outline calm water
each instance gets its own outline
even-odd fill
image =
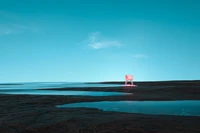
[[[89,96],[104,96],[121,95],[126,95],[131,93],[110,92],[104,92],[86,91],[65,91],[47,90],[39,90],[37,89],[54,88],[61,88],[66,87],[70,88],[77,87],[106,87],[117,86],[121,86],[123,85],[109,84],[93,84],[75,83],[69,83],[57,82],[53,82],[49,83],[48,82],[44,83],[23,83],[20,85],[0,85],[0,94],[20,94],[37,95],[72,95]]]
[[[31,82],[29,83],[21,83],[18,85],[1,85],[0,83],[0,90],[5,90],[12,89],[10,90],[18,89],[16,90],[21,89],[37,89],[54,88],[62,88],[66,87],[68,88],[85,87],[111,87],[124,86],[120,84],[94,84],[78,83],[72,82],[67,83],[63,82]]]
[[[129,95],[133,93],[128,93],[112,92],[103,92],[87,91],[64,91],[48,90],[20,90],[14,91],[16,90],[11,90],[9,91],[0,91],[0,94],[24,94],[28,95],[26,94],[31,95],[72,95],[87,96],[106,96],[121,95]]]
[[[62,108],[81,108],[79,107],[95,108],[100,109],[106,111],[115,111],[119,112],[136,113],[148,114],[155,115],[172,115],[191,116],[200,116],[200,100],[186,100],[182,101],[113,101],[93,102],[86,102],[70,104],[58,105],[55,107]]]

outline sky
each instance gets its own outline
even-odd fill
[[[178,80],[200,80],[200,74],[200,1],[198,0],[101,0],[6,0],[0,0],[0,82],[81,82],[112,81],[123,81],[126,74],[133,74],[135,81],[155,81]]]

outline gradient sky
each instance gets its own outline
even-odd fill
[[[0,82],[35,82],[62,81],[71,82],[124,80],[124,74],[133,74],[136,81],[176,80],[200,80],[200,0],[0,0]]]

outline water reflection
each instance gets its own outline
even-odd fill
[[[64,91],[48,90],[2,90],[4,91],[0,91],[0,94],[19,94],[34,95],[72,95],[87,96],[107,96],[122,95],[129,95],[133,93],[128,93],[112,92],[103,92],[87,91]]]
[[[119,112],[136,113],[148,114],[157,115],[172,115],[191,116],[200,116],[200,100],[186,100],[182,101],[113,101],[93,102],[88,102],[69,104],[59,105],[55,107],[62,108],[67,108],[71,107],[76,108],[82,107],[93,108],[97,108],[106,111],[115,111]]]
[[[77,88],[90,87],[113,87],[124,86],[120,84],[90,84],[75,82],[66,82],[68,83],[64,82],[30,82],[28,83],[12,84],[0,84],[0,90],[13,90],[26,89],[30,90],[31,89],[37,89],[54,88],[75,88],[79,87]]]

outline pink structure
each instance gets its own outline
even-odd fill
[[[127,82],[130,81],[132,86],[133,86],[133,75],[125,75],[125,81],[126,79],[125,84],[126,86],[127,84]]]

